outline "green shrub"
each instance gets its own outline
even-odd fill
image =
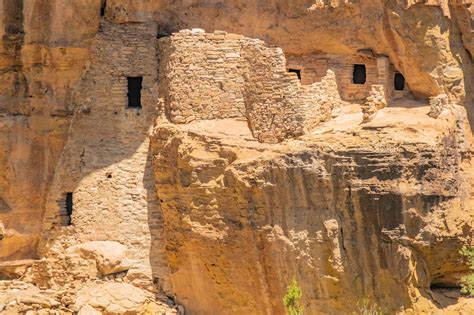
[[[296,280],[292,280],[291,284],[288,286],[287,291],[283,299],[284,307],[285,305],[286,313],[289,315],[302,315],[303,313],[303,308],[300,303],[301,303],[302,291],[298,284]]]
[[[352,313],[354,314],[361,315],[382,315],[384,314],[382,308],[377,305],[376,303],[372,303],[367,299],[361,299],[357,304],[357,308],[358,306],[357,312]]]
[[[471,272],[469,275],[462,277],[461,282],[461,293],[465,295],[472,296],[474,296],[474,272]],[[474,247],[469,247],[471,248],[464,247],[460,252],[467,260],[471,271],[474,271]]]

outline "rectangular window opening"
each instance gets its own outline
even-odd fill
[[[100,15],[102,18],[105,14],[106,8],[106,0],[101,0],[100,11]]]
[[[402,91],[405,89],[405,81],[404,76],[400,73],[396,72],[394,76],[394,86],[395,90]]]
[[[141,94],[143,77],[127,77],[128,85],[128,107],[131,108],[140,108],[142,107],[141,102]]]
[[[362,85],[366,83],[366,66],[363,64],[354,64],[353,73],[353,83]]]
[[[297,69],[290,69],[292,68],[288,69],[288,72],[293,73],[295,73],[300,81],[301,79],[301,70]]]
[[[68,192],[67,194],[66,192],[65,203],[66,217],[64,223],[65,226],[70,226],[72,223],[71,216],[72,218],[73,206],[73,194],[72,192]]]

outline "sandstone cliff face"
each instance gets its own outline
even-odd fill
[[[264,39],[269,43],[282,47],[287,54],[301,54],[319,51],[333,53],[349,53],[365,48],[373,49],[377,54],[387,54],[397,67],[405,76],[410,87],[420,95],[436,95],[446,91],[457,99],[463,100],[468,95],[468,105],[473,101],[463,86],[470,92],[472,83],[472,59],[466,51],[472,42],[472,7],[469,1],[380,1],[324,1],[339,5],[313,5],[321,1],[302,0],[294,1],[260,1],[256,2],[240,1],[224,2],[193,0],[185,3],[173,1],[146,1],[134,2],[123,0],[112,0],[107,3],[109,17],[118,22],[133,22],[156,19],[159,23],[162,32],[167,33],[185,28],[198,27],[209,30],[220,29],[235,33]]]
[[[172,299],[184,305],[191,314],[226,313],[282,314],[281,298],[289,281],[295,277],[303,287],[305,307],[309,313],[350,313],[358,300],[367,297],[392,312],[452,312],[469,309],[471,300],[458,299],[459,278],[468,271],[457,251],[464,245],[472,244],[472,200],[471,131],[474,120],[473,99],[474,7],[470,0],[369,0],[223,1],[201,0],[178,1],[160,0],[1,0],[0,5],[0,265],[0,287],[0,310],[23,312],[41,307],[68,313],[74,311],[114,313],[127,312],[177,311],[153,301],[156,296],[172,305]],[[97,255],[84,255],[74,250],[96,241],[112,241],[125,248],[126,268],[119,262],[113,274],[104,274]],[[142,77],[142,108],[127,108],[127,81],[129,77]],[[366,64],[367,79],[364,85],[352,84],[353,64]],[[407,84],[401,91],[393,91],[393,74],[402,74]],[[379,103],[366,99],[371,91],[378,91]],[[72,215],[65,210],[68,196],[75,206]],[[212,33],[194,29],[166,39],[171,33],[200,27]],[[108,293],[134,291],[130,299]],[[99,294],[105,298],[98,302],[93,297]],[[367,116],[363,123],[361,108]],[[24,282],[10,280],[21,277]]]
[[[415,312],[429,310],[431,304],[453,303],[439,292],[455,287],[459,276],[466,267],[461,264],[459,254],[451,249],[458,247],[472,235],[472,216],[469,178],[460,171],[470,164],[468,131],[462,120],[462,110],[458,108],[442,122],[409,118],[423,113],[426,109],[386,110],[374,121],[363,127],[308,137],[298,141],[276,146],[261,145],[249,139],[244,126],[232,125],[232,131],[228,131],[229,121],[191,125],[185,128],[162,123],[155,129],[153,144],[155,174],[165,220],[165,233],[173,287],[179,301],[185,304],[191,313],[204,314],[214,312],[227,313],[283,314],[281,300],[287,284],[295,277],[305,293],[304,304],[308,314],[346,313],[360,299],[367,297],[374,299],[390,313],[415,307]],[[410,119],[404,127],[397,126],[403,119]]]
[[[67,115],[70,106],[71,90],[82,74],[84,65],[89,58],[88,40],[97,32],[99,18],[96,13],[99,8],[98,0],[82,1],[0,1],[0,34],[2,39],[0,43],[0,77],[1,83],[0,108],[2,124],[2,151],[1,155],[2,165],[1,197],[5,206],[0,212],[0,218],[6,230],[3,243],[0,247],[0,259],[9,259],[35,257],[40,234],[45,202],[55,167],[66,139],[70,120]]]

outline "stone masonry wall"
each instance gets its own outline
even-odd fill
[[[330,73],[324,81],[308,86],[302,86],[295,74],[287,72],[284,52],[280,49],[267,46],[263,41],[223,32],[206,33],[199,29],[181,31],[167,38],[161,39],[159,43],[160,63],[160,95],[163,99],[165,113],[173,123],[188,123],[197,119],[246,118],[253,135],[261,142],[277,142],[300,135],[308,125],[313,126],[329,117],[332,107],[340,101],[334,74]]]
[[[247,69],[245,78],[244,97],[249,126],[253,134],[261,142],[279,142],[303,134],[304,130],[316,125],[320,122],[329,119],[333,107],[341,101],[337,89],[334,73],[328,72],[326,77],[320,82],[305,86],[300,83],[296,74],[287,72],[285,56],[280,48],[268,47],[259,42],[247,44],[243,50],[243,56],[246,62]]]
[[[321,80],[321,82],[317,82],[310,85],[304,85],[300,86],[301,91],[300,95],[302,103],[299,110],[304,114],[304,131],[308,131],[313,129],[322,122],[330,119],[333,109],[342,105],[343,103],[339,94],[335,72],[328,70],[325,76]]]
[[[48,197],[40,253],[44,256],[52,256],[63,251],[65,247],[88,241],[103,240],[116,241],[126,246],[129,251],[128,256],[135,260],[127,276],[145,287],[150,288],[153,277],[162,286],[167,270],[163,252],[161,211],[154,184],[150,158],[148,133],[156,115],[158,72],[156,24],[138,24],[114,25],[104,21],[94,41],[90,64],[74,94],[75,111],[69,134],[69,138],[57,167],[51,192]],[[142,109],[127,108],[127,80],[129,76],[143,76],[143,87],[141,93]],[[64,226],[65,222],[61,222],[61,211],[67,191],[73,193],[72,226]]]
[[[247,72],[245,76],[244,96],[247,116],[249,126],[255,138],[262,142],[279,142],[285,139],[301,135],[303,132],[304,114],[296,103],[300,84],[296,74],[287,72],[285,66],[285,58],[283,52],[280,48],[265,47],[261,41],[256,41],[245,46],[243,53],[247,68]]]
[[[361,101],[366,99],[369,95],[373,85],[380,84],[386,86],[388,95],[393,94],[393,82],[394,70],[387,57],[378,57],[372,56],[370,52],[353,55],[333,55],[329,54],[293,55],[287,57],[287,67],[293,69],[297,69],[301,71],[301,84],[308,85],[316,82],[320,82],[329,69],[335,73],[339,92],[342,99],[346,101]],[[353,64],[364,64],[366,67],[366,84],[353,84]]]
[[[217,119],[239,117],[244,117],[244,103],[242,93],[242,60],[240,56],[241,45],[246,39],[240,35],[228,34],[224,32],[206,33],[198,28],[193,30],[184,30],[169,37],[161,39],[159,43],[161,64],[160,89],[165,101],[165,110],[168,117],[173,123],[188,123],[196,119]]]

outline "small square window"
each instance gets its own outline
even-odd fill
[[[301,70],[297,69],[290,69],[292,68],[288,69],[288,72],[293,73],[295,73],[300,81],[301,79]]]

